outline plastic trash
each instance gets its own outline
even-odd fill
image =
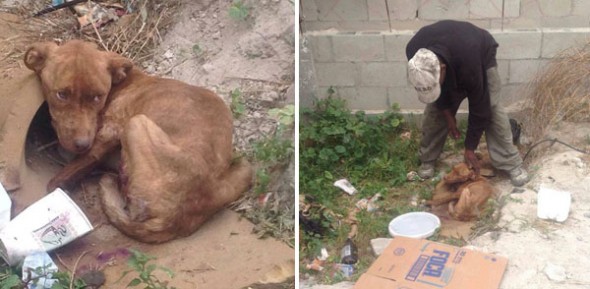
[[[344,277],[351,277],[354,273],[354,265],[350,264],[336,264],[336,265],[339,269]]]
[[[60,247],[70,242],[87,233],[93,229],[92,225],[81,210],[67,194],[58,188],[54,191],[30,206],[14,218],[0,233],[0,255],[9,265],[14,265],[29,255],[40,252],[46,252]]]
[[[399,216],[395,218],[390,222],[388,227],[390,235],[393,237],[400,236],[404,237],[421,239],[422,238],[427,238],[433,235],[436,230],[440,227],[440,219],[436,215],[425,212],[411,212]]]
[[[334,186],[338,187],[345,191],[347,194],[352,195],[356,193],[357,191],[347,179],[339,179],[341,180],[337,180],[334,184]]]
[[[28,289],[50,289],[56,281],[55,279],[51,279],[53,273],[58,272],[58,268],[49,255],[45,252],[40,252],[28,256],[24,259],[22,269],[22,281],[31,280],[35,280],[28,284]]]
[[[0,182],[0,231],[6,227],[10,221],[11,215],[11,211],[12,203],[10,198],[7,192],[4,188],[2,184]]]
[[[562,191],[549,188],[541,186],[537,196],[537,216],[542,219],[554,220],[558,222],[564,222],[568,217],[570,209],[571,203],[571,196],[570,192]]]

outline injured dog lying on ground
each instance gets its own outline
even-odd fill
[[[227,204],[236,200],[251,186],[253,173],[250,164],[244,159],[232,159],[232,114],[221,98],[211,91],[174,80],[149,76],[134,66],[131,61],[115,53],[98,50],[94,44],[75,40],[59,45],[49,42],[34,44],[26,53],[24,59],[26,66],[37,74],[41,81],[44,97],[48,104],[52,122],[62,147],[79,155],[75,160],[65,166],[48,184],[48,191],[73,185],[97,166],[106,155],[116,150],[121,149],[121,163],[118,177],[106,173],[100,181],[101,199],[104,211],[111,223],[125,234],[142,242],[159,243],[192,234],[208,219]]]
[[[487,179],[477,174],[464,163],[459,163],[453,167],[451,171],[439,182],[435,188],[432,200],[428,201],[427,204],[433,206],[448,204],[449,215],[456,220],[464,221],[468,221],[479,217],[490,197],[494,197],[494,189]]]

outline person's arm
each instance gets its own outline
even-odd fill
[[[464,154],[465,162],[473,168],[478,174],[480,166],[474,152],[478,145],[485,129],[488,127],[491,121],[491,107],[489,91],[484,86],[485,71],[479,70],[481,71],[469,73],[466,77],[466,90],[468,95],[469,107],[468,126],[465,141],[465,150]]]

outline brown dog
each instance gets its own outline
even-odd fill
[[[446,175],[437,185],[434,192],[433,197],[428,203],[433,206],[438,206],[449,202],[449,214],[455,219],[463,221],[467,221],[479,216],[487,201],[493,194],[493,189],[488,180],[477,174],[464,163],[459,163],[453,167],[450,173]]]
[[[239,197],[252,183],[252,169],[244,159],[232,164],[232,114],[222,99],[207,89],[192,86],[178,81],[149,76],[134,67],[131,61],[115,53],[100,51],[92,44],[80,41],[71,41],[59,46],[53,43],[37,43],[27,51],[24,58],[26,66],[36,72],[41,81],[44,96],[48,103],[53,125],[62,147],[81,155],[56,175],[47,186],[49,190],[74,183],[94,168],[108,153],[121,147],[121,164],[119,180],[106,175],[100,181],[103,208],[110,221],[125,234],[144,242],[157,243],[192,234],[203,223],[216,212]]]

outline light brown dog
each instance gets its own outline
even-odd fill
[[[121,147],[121,165],[119,179],[105,175],[100,182],[102,203],[105,212],[112,224],[126,234],[142,242],[158,243],[192,234],[202,224],[225,205],[237,199],[252,183],[252,169],[245,159],[232,163],[232,114],[222,99],[209,90],[173,80],[149,76],[134,67],[131,61],[115,53],[100,51],[92,44],[80,41],[71,41],[59,46],[54,43],[37,43],[27,51],[24,58],[26,66],[36,72],[42,84],[43,93],[48,103],[52,121],[61,145],[68,150],[81,155],[69,164],[50,181],[47,189],[71,185],[93,169],[108,153]]]
[[[432,200],[427,202],[429,205],[436,206],[449,203],[449,214],[455,219],[463,221],[467,221],[478,217],[485,206],[489,198],[493,195],[494,191],[488,180],[477,174],[464,163],[459,163],[453,167],[450,173],[446,175],[437,185],[434,192]]]

